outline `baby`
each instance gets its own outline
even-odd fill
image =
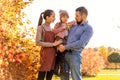
[[[57,40],[61,39],[63,42],[64,45],[66,41],[65,41],[68,34],[68,32],[71,26],[75,24],[75,21],[67,22],[69,17],[68,12],[64,10],[60,10],[59,13],[60,18],[60,22],[57,22],[54,27],[54,30],[53,30],[55,34],[55,40]]]
[[[75,21],[67,22],[69,17],[68,12],[65,10],[60,10],[59,13],[60,18],[60,22],[57,22],[54,27],[54,30],[53,30],[55,34],[55,39],[56,41],[61,40],[62,40],[62,43],[63,45],[66,44],[66,40],[68,35],[68,30],[69,32],[70,27],[73,27],[71,26],[75,24]],[[58,50],[59,46],[58,44],[57,49],[57,54],[56,63],[56,67],[59,68],[59,72],[57,72],[57,76],[58,75],[62,73],[62,74],[66,74],[65,66],[65,62],[64,55],[65,57],[65,52],[61,52]]]

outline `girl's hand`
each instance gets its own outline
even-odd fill
[[[72,22],[68,22],[67,25],[67,29],[70,30],[70,28],[74,25],[75,25],[76,22],[74,21],[70,21]]]

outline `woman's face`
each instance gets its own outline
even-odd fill
[[[48,17],[46,18],[47,22],[52,23],[50,22],[54,22],[55,18],[55,13],[53,11],[50,16],[46,16]]]
[[[61,22],[64,23],[66,23],[68,20],[68,16],[62,16],[61,18]]]

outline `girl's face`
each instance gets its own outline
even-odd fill
[[[62,16],[60,19],[62,23],[66,23],[68,20],[68,16]]]
[[[52,11],[51,15],[46,17],[47,22],[52,23],[50,22],[54,22],[55,18],[55,13],[53,12]]]

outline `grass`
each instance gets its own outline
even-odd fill
[[[83,80],[120,80],[120,76],[97,76],[95,77],[84,77]]]
[[[120,74],[120,69],[115,69],[117,70],[113,69],[106,69],[102,70],[99,74]]]
[[[93,77],[83,77],[83,80],[120,80],[120,68],[119,70],[111,69],[104,69],[106,70],[102,70],[98,75],[99,76]],[[55,77],[54,75],[53,80],[60,80],[59,77]],[[72,80],[71,78],[70,80]]]

